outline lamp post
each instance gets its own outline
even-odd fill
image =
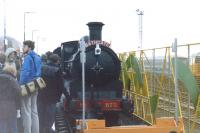
[[[39,51],[39,38],[41,37],[37,36],[36,43],[36,48],[37,54]]]
[[[26,33],[25,35],[26,29],[26,14],[34,13],[36,12],[24,12],[24,42],[26,38],[25,39]]]
[[[32,30],[32,41],[34,41],[34,33],[40,31],[38,30],[34,29],[36,30]]]
[[[37,54],[38,53],[39,45],[39,38],[40,38],[37,34],[36,41],[34,41],[34,34],[35,32],[39,32],[39,30],[35,30],[37,29],[33,30],[32,31],[32,41],[36,42],[35,43],[36,49]]]
[[[3,19],[4,25],[4,34],[3,38],[4,46],[3,45],[4,49],[4,53],[6,50],[6,0],[3,0],[3,4],[4,14],[4,21]]]
[[[83,131],[86,127],[86,115],[85,100],[85,70],[86,54],[85,55],[86,46],[87,42],[88,44],[89,38],[88,36],[85,36],[81,38],[79,42],[80,46],[80,52],[81,50],[80,55],[80,61],[82,65],[82,129]]]

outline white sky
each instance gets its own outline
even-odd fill
[[[22,42],[23,40],[23,20],[24,12],[29,11],[33,11],[36,13],[28,14],[26,16],[26,39],[31,39],[32,34],[32,30],[38,29],[40,31],[34,33],[34,41],[38,35],[39,37],[38,41],[39,47],[39,53],[43,53],[49,50],[52,50],[58,46],[63,42],[73,40],[78,40],[83,36],[88,34],[88,30],[87,23],[93,21],[100,21],[104,23],[103,32],[102,36],[104,41],[112,42],[112,47],[116,52],[135,50],[138,46],[138,17],[136,13],[136,9],[141,9],[144,11],[143,22],[143,48],[161,47],[163,46],[170,45],[174,38],[177,37],[179,44],[198,42],[200,42],[200,16],[199,18],[200,11],[199,4],[200,6],[200,1],[196,0],[6,0],[6,13],[7,35],[13,37]],[[0,36],[3,36],[3,0],[0,0]]]

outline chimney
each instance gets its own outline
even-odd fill
[[[90,22],[87,24],[89,28],[89,34],[91,42],[93,40],[102,40],[102,28],[104,24],[101,22]]]

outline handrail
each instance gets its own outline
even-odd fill
[[[122,53],[127,54],[132,52],[135,53],[133,52],[145,51],[154,50],[158,49],[156,50],[160,49],[171,48],[171,46],[164,46],[164,47],[150,48],[143,49],[130,51],[126,52],[119,52]],[[189,44],[177,45],[177,47],[190,46],[196,45],[200,45],[200,43],[187,43]]]

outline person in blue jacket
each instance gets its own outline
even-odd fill
[[[19,81],[20,85],[28,83],[32,81],[36,78],[41,76],[41,58],[33,51],[35,46],[33,41],[28,40],[23,42],[23,47],[24,59],[22,62],[22,66],[20,74],[20,79]],[[39,123],[37,107],[37,97],[38,93],[37,91],[29,95],[22,97],[21,102],[21,112],[23,123],[24,133],[39,133]]]

